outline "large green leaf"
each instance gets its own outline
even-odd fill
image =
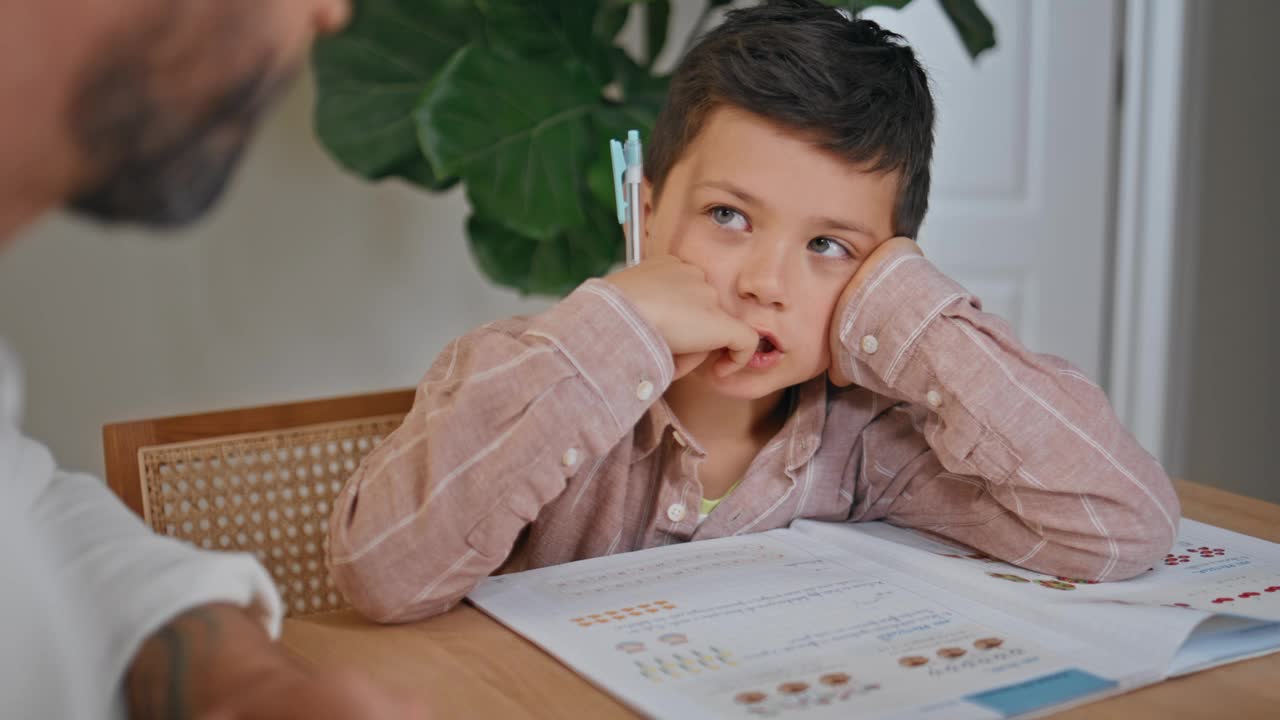
[[[587,75],[570,67],[530,62],[514,63],[484,48],[468,47],[458,52],[428,88],[416,112],[419,141],[432,166],[442,173],[463,177],[475,208],[486,218],[498,218],[513,231],[536,238],[548,238],[584,222],[580,194],[590,147],[598,139],[589,132],[589,114],[601,105],[599,89]]]
[[[489,0],[480,4],[485,19],[484,30],[489,46],[517,62],[529,60],[551,62],[560,64],[579,63],[588,69],[599,84],[607,83],[608,51],[612,44],[612,37],[603,40],[597,32],[598,26],[617,22],[610,1],[595,0]]]
[[[616,223],[610,223],[604,213],[592,212],[586,225],[570,229],[552,238],[536,239],[516,233],[500,223],[477,214],[470,216],[467,225],[468,241],[472,254],[483,273],[497,283],[530,294],[559,296],[568,292],[589,277],[603,275],[624,255],[623,235]]]
[[[974,0],[940,0],[940,4],[959,34],[970,56],[975,59],[983,52],[994,47],[996,42],[994,26]]]
[[[341,34],[317,42],[313,57],[318,93],[315,116],[317,134],[336,160],[349,169],[371,180],[395,174],[430,189],[441,189],[451,184],[450,178],[435,173],[419,150],[412,113],[426,85],[450,57],[466,42],[477,21],[470,0],[363,0],[355,5],[353,20]]]

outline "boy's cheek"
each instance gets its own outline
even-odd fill
[[[706,271],[708,270],[706,259],[707,254],[704,240],[691,231],[688,223],[682,223],[673,227],[666,243],[666,252],[685,262],[696,265]]]

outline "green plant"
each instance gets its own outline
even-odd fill
[[[319,93],[314,119],[320,140],[344,167],[367,178],[399,177],[430,191],[443,191],[462,181],[473,211],[466,228],[471,250],[481,270],[494,282],[527,293],[561,295],[588,277],[601,274],[622,258],[623,244],[614,212],[607,140],[638,127],[646,137],[662,104],[669,77],[655,71],[654,62],[667,43],[672,0],[357,0],[353,20],[344,33],[317,43],[313,59]],[[972,57],[995,45],[994,29],[974,0],[939,0]],[[635,59],[617,45],[617,35],[633,11],[643,23],[643,57]],[[875,5],[901,8],[912,0],[827,0],[856,13]],[[701,32],[716,8],[730,4],[730,0],[707,0],[693,36]]]

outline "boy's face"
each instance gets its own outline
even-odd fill
[[[645,257],[668,253],[703,269],[725,310],[777,344],[777,353],[764,353],[764,360],[726,378],[717,377],[707,362],[693,374],[723,394],[744,399],[757,399],[820,375],[830,366],[829,330],[835,306],[858,266],[876,247],[892,236],[892,220],[897,190],[897,173],[867,173],[815,145],[811,140],[743,110],[721,106],[710,113],[701,131],[669,173],[657,204],[646,202]]]

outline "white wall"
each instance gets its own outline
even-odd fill
[[[491,319],[534,310],[547,304],[493,288],[480,276],[468,254],[462,229],[467,210],[461,192],[432,196],[393,182],[374,186],[344,174],[323,152],[311,133],[312,88],[309,76],[297,85],[260,134],[227,196],[205,223],[178,235],[153,235],[127,230],[109,231],[65,216],[51,217],[27,230],[0,258],[0,333],[25,361],[27,374],[26,431],[50,445],[64,467],[101,472],[100,425],[112,421],[336,395],[413,385],[449,339]]]
[[[1229,2],[1204,2],[1200,9],[1204,22],[1201,134],[1190,141],[1199,144],[1197,246],[1187,255],[1184,291],[1192,300],[1180,328],[1184,341],[1178,351],[1190,365],[1182,386],[1174,391],[1176,412],[1184,414],[1173,424],[1174,474],[1280,503],[1280,300],[1280,81],[1280,47],[1273,35],[1280,22],[1280,4],[1269,0],[1233,0]]]

